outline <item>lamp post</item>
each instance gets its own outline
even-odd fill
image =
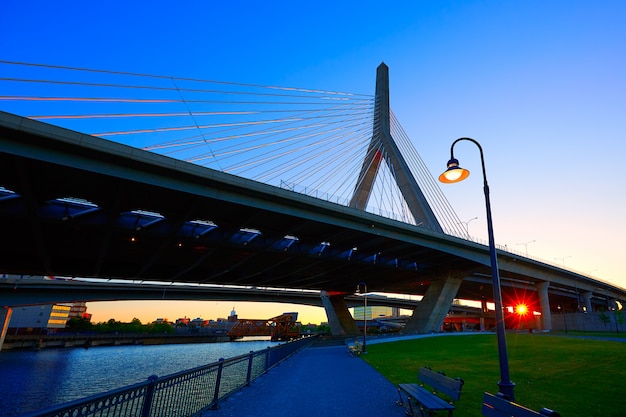
[[[364,310],[363,314],[364,322],[364,329],[363,338],[362,353],[367,353],[366,348],[367,323],[367,286],[365,282],[359,282],[357,285],[357,292],[359,292],[364,295]],[[361,290],[361,287],[363,287],[363,290]]]
[[[565,260],[569,258],[571,258],[571,256],[568,256],[564,257],[558,257],[553,259],[556,260],[561,260],[561,263],[564,267],[565,265]]]
[[[482,148],[478,142],[472,138],[462,137],[453,142],[450,149],[451,157],[447,165],[447,170],[438,177],[440,181],[446,183],[453,183],[461,181],[465,179],[469,176],[469,171],[460,167],[458,160],[454,158],[453,148],[460,141],[469,141],[475,144],[479,148],[484,182],[484,194],[485,198],[490,257],[496,320],[496,328],[498,347],[500,370],[499,392],[507,396],[509,400],[514,401],[514,388],[515,384],[510,380],[509,371],[508,357],[506,345],[505,328],[499,271],[493,230],[491,209],[488,185]]]
[[[464,224],[466,229],[466,233],[468,240],[472,240],[470,239],[469,228],[469,223],[474,220],[478,219],[478,217],[474,217],[465,222],[461,222],[459,223]]]
[[[567,322],[566,319],[566,314],[564,306],[558,305],[557,308],[559,312],[560,313],[561,313],[563,319],[564,329],[565,333],[568,334]]]
[[[525,247],[525,252],[526,258],[528,255],[528,249],[527,251],[528,244],[536,242],[536,240],[534,240],[524,243],[519,243],[516,245],[524,245]]]

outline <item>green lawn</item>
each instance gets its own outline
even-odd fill
[[[564,417],[584,417],[588,416],[621,417],[625,415],[626,393],[626,343],[547,335],[525,334],[507,334],[507,342],[511,379],[516,385],[515,390],[516,402],[536,410],[546,407],[557,411]],[[460,417],[481,416],[481,403],[484,390],[495,394],[499,378],[499,367],[496,335],[492,334],[478,334],[465,336],[444,336],[368,345],[368,354],[360,356],[393,383],[415,382],[418,370],[421,366],[428,366],[437,371],[444,371],[447,376],[464,378],[465,383],[454,415]],[[617,334],[606,334],[613,338]]]

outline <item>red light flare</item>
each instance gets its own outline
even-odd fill
[[[518,291],[514,289],[512,294],[509,293],[505,300],[505,305],[513,306],[512,311],[511,310],[507,320],[510,328],[517,328],[526,327],[534,318],[534,312],[539,310],[538,305],[537,292],[524,290]]]
[[[515,306],[515,313],[519,316],[524,316],[528,314],[529,312],[528,308],[525,304],[521,303]]]

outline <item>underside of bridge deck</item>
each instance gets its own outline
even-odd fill
[[[13,128],[5,126],[0,129],[1,150],[0,155],[0,226],[4,234],[0,244],[2,273],[92,277],[313,289],[352,292],[357,282],[365,280],[374,291],[421,293],[424,286],[450,268],[481,268],[478,262],[452,254],[440,241],[446,237],[356,210],[113,143],[19,118]]]
[[[489,249],[479,244],[351,208],[75,132],[0,112],[0,256],[0,273],[81,277],[301,289],[353,294],[359,282],[367,282],[368,291],[425,295],[429,288],[446,288],[451,271],[463,271],[464,280],[456,288],[456,297],[477,300],[492,300]],[[536,294],[536,285],[549,281],[550,305],[575,305],[581,293],[587,293],[591,304],[596,299],[626,299],[626,291],[563,269],[499,250],[499,259],[504,295]]]

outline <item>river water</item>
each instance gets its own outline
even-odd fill
[[[44,349],[37,351],[0,351],[0,417],[11,417],[57,404],[63,403],[146,380],[151,375],[163,376],[215,362],[222,358],[229,358],[279,344],[266,340],[244,341],[235,342],[144,346],[113,346],[88,348]]]

